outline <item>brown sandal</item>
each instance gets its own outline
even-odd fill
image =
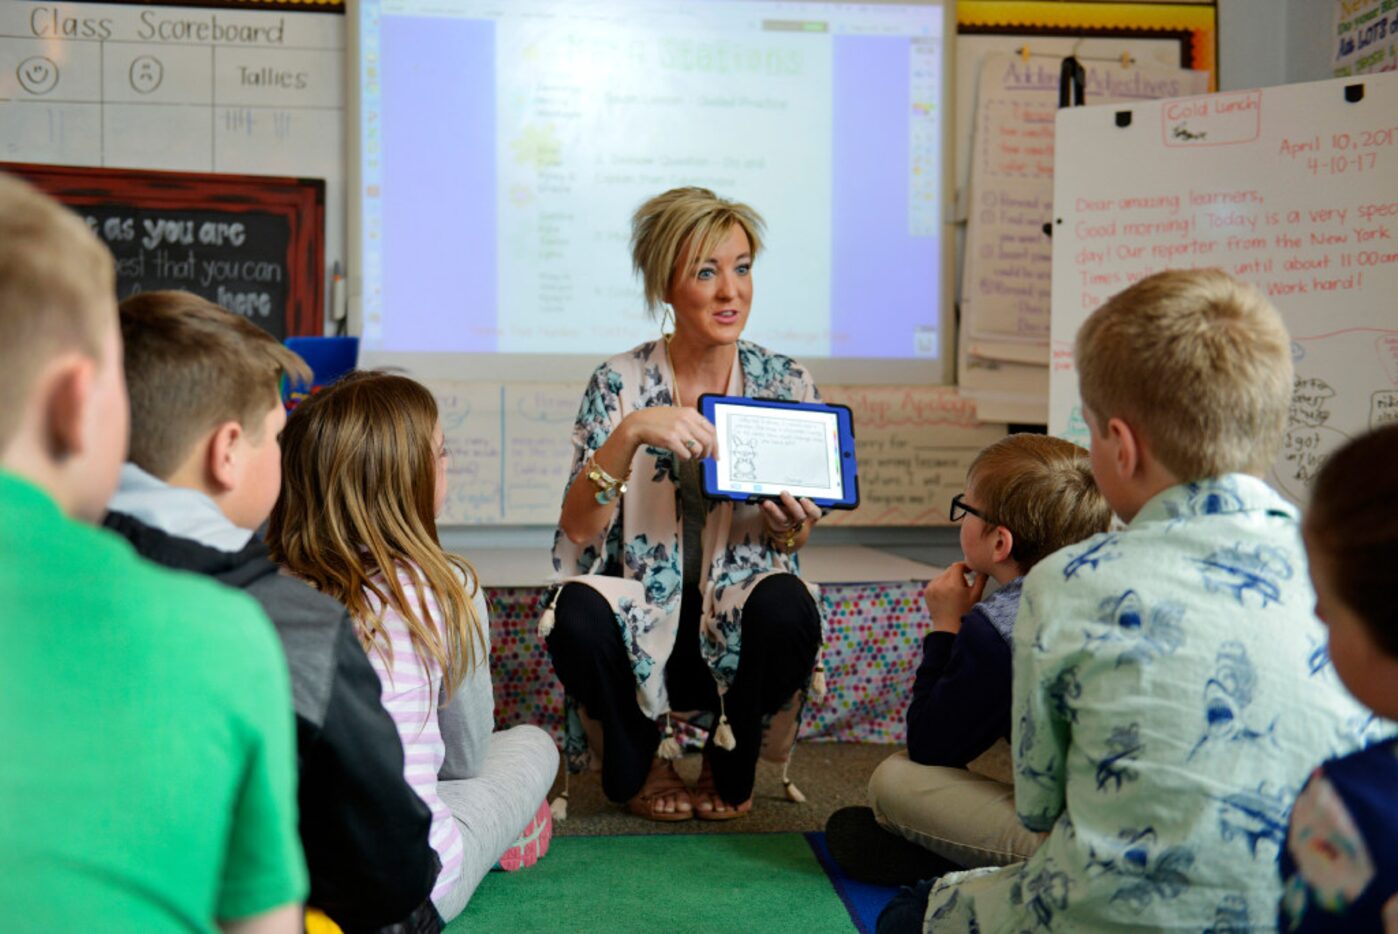
[[[669,761],[657,759],[652,766],[642,790],[625,804],[625,808],[634,815],[657,822],[677,822],[691,819],[695,812],[692,802],[689,798],[689,789]],[[672,812],[656,811],[655,806],[659,800],[668,795],[675,795],[677,808]],[[688,810],[680,810],[681,801],[691,804]]]
[[[716,790],[708,757],[705,754],[700,775],[693,790],[696,795],[707,795],[711,801],[722,801],[730,808],[725,811],[720,811],[713,807],[706,811],[699,807],[697,801],[694,806],[694,814],[699,820],[714,821],[728,821],[744,817],[751,813],[752,797],[743,803],[748,807],[744,810],[738,810],[742,805],[735,806],[723,799]]]

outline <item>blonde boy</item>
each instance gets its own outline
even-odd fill
[[[85,525],[100,518],[125,454],[128,411],[122,373],[112,257],[77,217],[20,181],[0,175],[0,470],[0,733],[0,917],[31,930],[189,931],[221,924],[240,931],[297,931],[306,879],[296,835],[292,725],[285,667],[271,627],[253,602],[205,581],[165,571],[139,560],[118,538]]]
[[[1368,718],[1343,690],[1325,660],[1294,509],[1262,481],[1285,429],[1292,379],[1289,337],[1276,311],[1257,290],[1216,269],[1161,272],[1116,295],[1088,319],[1077,337],[1076,356],[1094,476],[1127,530],[1100,535],[1048,558],[1027,577],[1015,639],[1014,742],[1016,810],[1027,828],[1050,833],[1031,859],[1011,867],[947,876],[933,886],[918,920],[934,930],[1017,930],[1034,926],[1068,930],[1140,928],[1216,929],[1271,925],[1279,893],[1275,865],[1290,802],[1316,760],[1356,748]],[[893,908],[884,931],[900,929]]]
[[[1011,737],[1012,639],[1024,575],[1048,554],[1108,529],[1112,512],[1094,484],[1087,451],[1063,439],[1018,433],[990,445],[978,454],[968,470],[966,489],[952,500],[951,520],[959,523],[963,558],[927,586],[924,596],[931,620],[907,715],[907,749],[883,761],[868,783],[871,808],[848,808],[835,813],[826,827],[832,855],[853,878],[878,884],[908,884],[946,871],[1018,861],[1033,853],[1043,836],[1025,829],[1014,812],[1012,786],[967,769],[969,762]],[[999,587],[989,598],[981,598],[990,579]]]
[[[428,838],[432,814],[404,777],[402,746],[394,723],[381,704],[378,678],[359,644],[345,607],[303,582],[280,572],[254,531],[265,522],[281,491],[280,432],[287,421],[278,386],[283,373],[305,380],[309,374],[303,361],[260,328],[196,295],[178,290],[135,294],[121,303],[120,318],[132,414],[130,456],[105,524],[127,538],[142,556],[171,568],[205,574],[246,592],[261,604],[280,636],[290,670],[297,724],[299,827],[311,881],[308,903],[347,929],[366,931],[404,922],[414,930],[433,927],[438,919],[429,897],[438,874],[438,862]]]

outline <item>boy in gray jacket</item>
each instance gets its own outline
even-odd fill
[[[208,575],[257,599],[275,625],[289,665],[297,728],[300,831],[311,882],[308,906],[322,911],[344,930],[437,931],[442,925],[429,897],[440,867],[428,840],[431,812],[404,779],[402,747],[394,724],[380,702],[380,686],[343,605],[278,570],[255,531],[269,515],[280,490],[280,432],[286,419],[279,391],[281,376],[307,377],[305,362],[250,322],[190,293],[147,292],[127,299],[120,307],[125,369],[132,410],[130,454],[105,524],[127,538],[142,556],[168,567]]]

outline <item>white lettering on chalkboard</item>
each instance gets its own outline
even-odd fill
[[[264,292],[241,292],[230,290],[221,285],[217,289],[216,303],[228,310],[247,317],[259,316],[265,318],[270,317],[272,306],[271,296]]]
[[[174,244],[188,245],[197,242],[204,245],[222,245],[241,246],[246,238],[244,226],[241,222],[218,222],[210,221],[198,223],[186,220],[143,219],[145,234],[141,244],[149,250],[163,242]]]

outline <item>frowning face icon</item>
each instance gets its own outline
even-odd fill
[[[129,79],[133,89],[142,94],[149,94],[159,87],[163,79],[163,65],[159,59],[149,55],[143,55],[134,59],[130,67]]]
[[[42,95],[51,91],[58,84],[59,74],[57,65],[51,60],[42,56],[35,56],[24,60],[17,66],[17,75],[20,85],[28,92],[35,95]]]

